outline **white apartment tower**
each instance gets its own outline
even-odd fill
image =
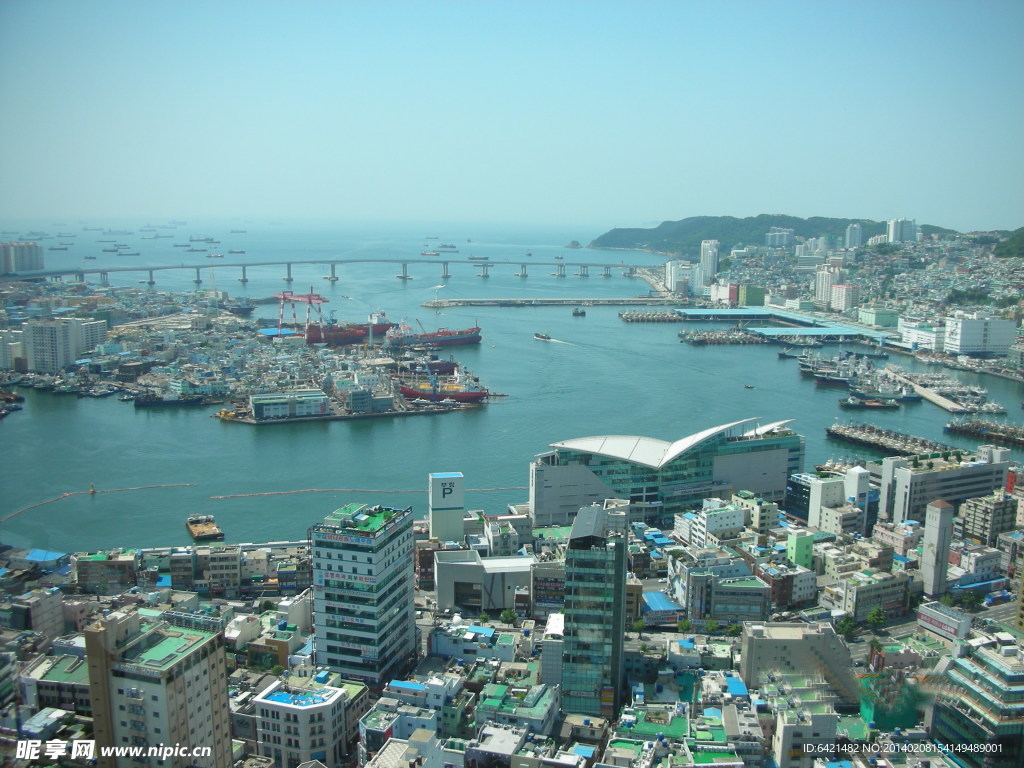
[[[356,504],[340,508],[309,529],[310,548],[313,556],[314,653],[317,666],[325,666],[347,678],[362,682],[378,693],[388,681],[403,674],[415,660],[417,650],[415,626],[412,510]]]
[[[716,240],[705,240],[701,242],[700,263],[702,275],[703,285],[709,285],[719,269],[719,249],[720,243]]]
[[[84,630],[90,698],[98,747],[134,747],[181,746],[187,754],[196,748],[210,748],[210,755],[174,756],[158,761],[151,758],[146,762],[176,768],[220,768],[231,764],[231,730],[227,688],[226,657],[221,619],[169,611],[156,618],[142,615],[134,609],[124,609],[105,616]],[[135,757],[98,757],[101,768],[127,768],[139,765]]]
[[[921,568],[925,595],[931,597],[940,596],[946,592],[946,578],[955,511],[954,507],[946,501],[938,500],[927,505]]]
[[[44,269],[43,248],[34,242],[6,242],[0,244],[0,274],[39,270]]]

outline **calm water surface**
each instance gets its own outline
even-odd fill
[[[0,525],[0,541],[72,552],[114,546],[154,546],[187,543],[183,522],[189,513],[215,513],[231,542],[296,539],[327,512],[349,501],[411,506],[424,514],[426,477],[430,471],[462,471],[471,490],[468,504],[495,512],[526,499],[527,462],[554,441],[597,434],[633,434],[673,440],[702,429],[751,416],[767,421],[790,419],[807,441],[807,465],[856,454],[853,448],[827,440],[823,430],[838,417],[849,418],[836,404],[843,392],[800,378],[795,361],[777,359],[777,346],[693,347],[677,342],[678,324],[623,324],[616,308],[588,307],[586,317],[571,317],[571,307],[425,309],[422,302],[439,297],[614,297],[647,293],[647,284],[614,271],[612,276],[552,276],[555,254],[571,262],[655,264],[662,260],[649,254],[566,250],[563,243],[599,234],[568,231],[487,232],[456,226],[433,232],[398,226],[389,234],[234,223],[180,226],[171,238],[143,241],[146,231],[120,237],[139,258],[102,254],[101,234],[70,225],[35,228],[78,234],[68,252],[47,252],[47,267],[184,263],[202,267],[203,284],[239,296],[264,297],[286,288],[281,265],[249,268],[249,284],[238,283],[238,271],[172,245],[194,235],[220,238],[225,262],[328,258],[409,258],[411,280],[396,280],[397,264],[365,264],[340,267],[338,283],[325,282],[323,266],[294,266],[292,290],[322,292],[340,319],[355,320],[378,308],[428,328],[482,326],[483,344],[450,350],[494,391],[509,395],[478,409],[438,416],[254,427],[221,423],[209,416],[216,408],[140,411],[115,399],[83,400],[26,390],[25,410],[0,421],[0,517],[67,493],[164,485],[182,486],[73,496],[27,510]],[[975,443],[941,433],[949,414],[924,402],[869,417],[877,424],[965,447]],[[1019,419],[1020,385],[993,378],[954,374],[985,387]],[[441,286],[439,265],[422,264],[419,252],[442,241],[456,244],[450,279]],[[515,267],[492,267],[490,279],[478,278],[476,266],[453,263],[470,255],[526,262],[529,278],[514,277]],[[158,272],[156,290],[193,291],[194,271]],[[111,274],[114,284],[136,285],[145,273]],[[333,488],[331,491],[219,499],[213,497]],[[916,362],[895,355],[889,362],[923,370]],[[553,342],[534,341],[533,332],[551,334]],[[277,307],[260,307],[260,314],[276,317]]]

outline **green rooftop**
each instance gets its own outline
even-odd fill
[[[54,662],[47,667],[39,669],[42,673],[36,678],[41,681],[69,684],[88,684],[88,667],[84,660],[72,656],[66,655],[57,658]]]
[[[194,629],[182,629],[175,627],[165,627],[148,634],[141,641],[130,647],[121,659],[122,663],[133,664],[156,670],[165,670],[178,662],[196,647],[213,637],[217,633]]]
[[[352,503],[338,509],[326,517],[324,521],[325,525],[365,532],[376,532],[397,515],[411,511],[407,510],[399,510],[386,507]]]

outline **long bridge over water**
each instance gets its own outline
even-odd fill
[[[662,269],[658,266],[556,261],[549,262],[439,258],[435,259],[361,258],[357,259],[322,259],[245,262],[216,260],[200,264],[106,266],[88,267],[76,267],[25,272],[6,276],[0,279],[43,279],[59,281],[69,278],[85,282],[90,275],[98,276],[101,284],[108,285],[111,273],[143,272],[148,275],[147,284],[156,285],[156,272],[171,270],[195,270],[195,284],[202,284],[202,271],[210,268],[239,270],[239,282],[248,282],[247,269],[284,265],[285,272],[281,279],[287,283],[293,282],[292,266],[315,264],[329,266],[329,273],[324,275],[324,279],[334,282],[339,280],[337,273],[338,266],[369,263],[388,263],[400,265],[401,271],[395,277],[404,280],[414,279],[409,273],[409,265],[439,265],[441,269],[440,280],[451,278],[450,265],[466,265],[477,268],[479,277],[488,279],[491,268],[506,267],[517,268],[514,277],[528,278],[528,267],[553,268],[555,277],[565,277],[571,274],[581,277],[589,277],[591,268],[602,277],[612,277],[612,269],[620,269],[625,277],[635,277],[640,269]]]

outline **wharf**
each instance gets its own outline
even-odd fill
[[[979,419],[968,419],[948,423],[944,428],[945,432],[979,438],[989,442],[1018,447],[1024,447],[1024,427],[1020,427],[1009,424]]]
[[[892,452],[899,455],[913,455],[938,451],[955,450],[953,446],[898,432],[884,429],[868,424],[844,424],[836,423],[826,429],[826,434],[830,437],[854,444]]]
[[[929,388],[916,383],[901,373],[887,368],[887,373],[898,381],[910,387],[923,398],[954,414],[969,413],[970,409],[966,408],[959,403],[943,396],[935,392]]]
[[[501,298],[488,299],[484,298],[472,299],[437,299],[424,302],[422,306],[428,308],[442,308],[466,306],[531,307],[558,306],[662,306],[675,307],[684,305],[685,301],[679,298],[667,297],[640,296],[636,297],[616,298]]]

